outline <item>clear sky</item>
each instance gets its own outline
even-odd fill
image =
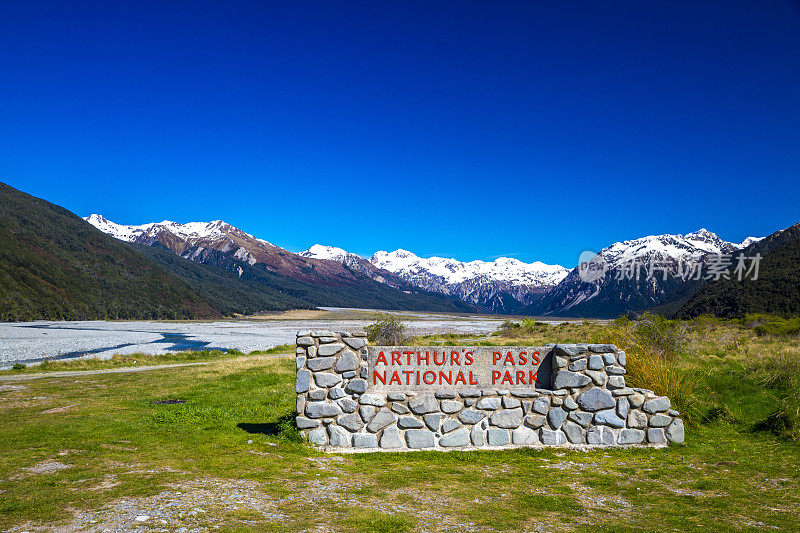
[[[504,255],[574,266],[581,250],[596,250],[613,242],[655,233],[687,233],[704,226],[730,241],[773,232],[800,220],[800,3],[789,1],[649,2],[407,1],[237,2],[3,2],[0,20],[0,180],[85,216],[96,211],[117,222],[133,224],[169,219],[181,222],[220,219],[296,252],[316,243],[336,245],[363,255],[403,247],[424,256],[436,254],[470,261]]]

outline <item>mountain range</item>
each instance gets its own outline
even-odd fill
[[[583,279],[579,270],[540,262],[526,263],[513,258],[502,257],[495,260],[462,262],[455,259],[439,257],[422,258],[407,250],[377,251],[369,260],[341,248],[317,244],[298,254],[293,254],[221,221],[180,224],[170,221],[134,226],[116,224],[97,214],[85,219],[99,229],[121,240],[150,246],[159,243],[184,258],[203,263],[210,263],[215,254],[223,254],[250,265],[263,264],[275,272],[311,283],[324,284],[333,276],[340,278],[360,274],[380,283],[403,290],[409,287],[450,297],[483,312],[515,314],[612,318],[623,314],[657,308],[669,313],[677,311],[700,288],[707,263],[719,254],[731,254],[761,240],[751,236],[742,243],[728,243],[704,228],[686,235],[656,235],[615,243],[594,255],[593,262],[602,263],[603,273],[590,280]],[[648,276],[647,271],[653,264],[659,268],[655,276]],[[696,264],[696,271],[687,277],[687,268]]]
[[[222,221],[179,223],[168,221],[138,225],[117,224],[97,214],[82,219],[62,208],[0,183],[0,320],[127,318],[208,318],[286,309],[326,306],[453,312],[473,312],[609,318],[649,310],[665,315],[690,316],[705,313],[733,316],[756,312],[792,314],[800,311],[800,224],[761,239],[753,236],[740,243],[726,242],[705,228],[686,235],[657,235],[615,243],[594,254],[582,254],[581,264],[573,269],[538,262],[526,263],[513,258],[466,262],[440,257],[424,258],[406,250],[378,251],[368,259],[336,247],[317,245],[296,254]],[[718,282],[705,279],[720,258],[741,253],[764,256],[759,283],[731,283],[732,266]]]

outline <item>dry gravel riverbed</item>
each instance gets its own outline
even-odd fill
[[[30,364],[49,359],[65,359],[79,357],[109,358],[115,354],[162,354],[166,352],[211,349],[236,349],[246,353],[256,350],[265,350],[281,344],[293,343],[297,330],[310,329],[358,330],[373,322],[374,318],[339,318],[359,314],[348,310],[326,310],[335,318],[237,320],[205,322],[111,321],[85,321],[67,322],[45,321],[18,323],[0,323],[0,370],[8,368],[16,362]],[[404,312],[399,314],[405,319],[410,334],[419,335],[434,333],[487,334],[497,329],[504,317],[438,315],[434,314]],[[358,312],[369,313],[369,309]]]

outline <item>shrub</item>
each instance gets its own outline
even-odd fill
[[[401,345],[406,339],[406,327],[398,317],[388,314],[384,314],[374,323],[365,327],[365,331],[370,342],[374,344],[385,345]]]
[[[12,370],[17,371],[23,370],[27,368],[27,365],[22,363],[16,363],[12,366]]]

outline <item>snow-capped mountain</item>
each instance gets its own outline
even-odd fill
[[[100,230],[118,239],[148,246],[162,245],[184,258],[230,270],[242,275],[244,265],[262,265],[271,271],[298,281],[320,285],[338,286],[361,283],[362,278],[340,262],[326,261],[300,256],[247,233],[223,221],[179,223],[168,221],[138,225],[117,224],[96,213],[84,219]]]
[[[366,259],[358,255],[337,247],[315,244],[306,250],[299,253],[301,257],[338,262],[353,270],[361,273],[381,283],[384,283],[399,288],[407,284],[402,279],[391,272],[376,266]]]
[[[377,267],[394,273],[411,284],[426,290],[454,296],[462,300],[494,312],[513,312],[537,300],[566,276],[570,270],[558,265],[549,265],[541,262],[525,263],[513,258],[502,257],[490,262],[480,261],[461,262],[455,259],[436,257],[422,258],[406,250],[399,249],[392,252],[378,251],[371,257],[371,263]]]
[[[739,244],[724,241],[712,232],[703,228],[695,232],[685,235],[656,235],[616,243],[603,249],[593,258],[574,269],[538,303],[525,310],[529,313],[558,316],[584,316],[611,317],[688,299],[703,281],[699,275],[714,257],[732,253],[761,239],[751,236]]]

